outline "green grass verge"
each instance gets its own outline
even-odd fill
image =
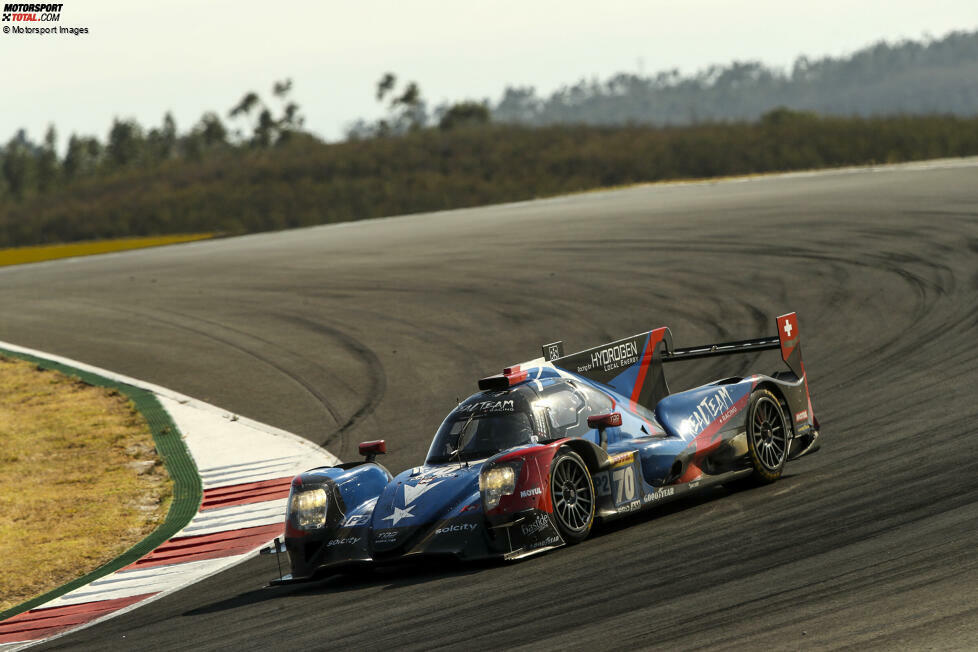
[[[118,557],[82,577],[0,613],[0,621],[34,608],[134,562],[173,536],[193,518],[201,502],[202,486],[196,466],[173,420],[151,392],[66,365],[30,355],[0,348],[0,354],[29,361],[45,369],[55,370],[67,375],[76,377],[91,385],[115,389],[129,398],[148,423],[158,452],[173,482],[173,497],[166,519],[159,528]],[[28,540],[21,545],[32,545]]]

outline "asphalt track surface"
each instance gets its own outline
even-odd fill
[[[269,558],[257,558],[138,610],[45,645],[50,649],[107,649],[538,647],[554,648],[864,648],[973,647],[978,645],[978,400],[978,166],[972,164],[945,169],[893,169],[719,183],[641,187],[558,199],[276,233],[0,270],[0,338],[142,378],[321,442],[344,459],[355,458],[357,441],[383,437],[390,445],[386,463],[394,472],[419,463],[440,420],[480,377],[538,354],[540,344],[562,338],[573,351],[661,325],[670,325],[677,346],[773,334],[776,314],[798,311],[804,352],[824,441],[822,452],[789,465],[784,479],[769,487],[736,492],[723,488],[599,530],[581,545],[512,564],[403,569],[278,589],[261,588],[275,572]],[[673,390],[728,374],[779,369],[776,358],[735,358],[669,366]]]

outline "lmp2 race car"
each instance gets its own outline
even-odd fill
[[[294,478],[287,506],[284,540],[262,552],[287,552],[292,572],[272,584],[308,580],[350,565],[445,555],[461,559],[515,559],[586,539],[596,519],[606,521],[652,507],[711,485],[743,480],[766,484],[778,480],[787,462],[818,449],[818,422],[813,413],[801,351],[798,319],[794,312],[777,318],[778,336],[676,349],[666,327],[565,356],[561,341],[543,347],[544,356],[478,381],[480,392],[459,403],[438,428],[424,463],[394,476],[374,459],[387,450],[383,439],[359,444],[365,460],[309,470]],[[772,374],[725,378],[690,390],[670,394],[662,368],[671,362],[778,348],[789,370]]]

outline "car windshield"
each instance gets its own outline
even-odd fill
[[[435,436],[428,454],[427,462],[433,464],[443,463],[457,460],[472,460],[485,458],[512,447],[531,443],[534,433],[530,416],[523,412],[460,415],[456,418],[449,418],[441,426]],[[461,442],[461,450],[459,456],[454,455]]]

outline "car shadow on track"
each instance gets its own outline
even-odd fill
[[[447,558],[416,560],[388,566],[370,567],[325,576],[308,582],[279,586],[266,586],[183,613],[184,616],[193,616],[230,610],[271,600],[279,600],[288,596],[305,596],[323,594],[334,594],[380,586],[382,590],[395,590],[447,578],[468,576],[505,563],[498,560],[471,561],[467,562]],[[268,575],[270,579],[275,573],[275,566],[270,566]]]
[[[272,600],[278,600],[290,596],[309,596],[341,593],[379,586],[383,590],[395,590],[448,578],[469,576],[515,563],[533,563],[534,557],[516,562],[505,562],[501,560],[462,561],[449,558],[417,559],[393,565],[367,566],[355,570],[332,574],[308,582],[279,586],[265,586],[216,602],[184,612],[183,616],[194,616],[231,610]],[[639,512],[611,522],[596,525],[589,538],[595,543],[620,531],[707,504],[731,499],[738,494],[748,495],[753,491],[766,491],[765,486],[759,488],[714,486],[675,501],[663,504],[649,511]],[[275,563],[268,565],[267,579],[278,575]],[[792,475],[784,474],[783,480],[791,479]],[[559,549],[546,554],[561,554]]]
[[[749,483],[711,486],[673,501],[664,503],[646,511],[639,511],[607,523],[596,524],[588,540],[597,542],[606,536],[611,536],[621,531],[647,524],[651,525],[659,519],[691,510],[702,505],[715,505],[719,508],[740,511],[744,508],[740,499],[762,499],[763,493],[779,491],[799,475],[795,473],[784,473],[778,482],[770,485],[753,486]]]

